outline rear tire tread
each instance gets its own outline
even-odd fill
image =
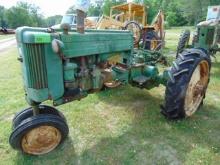
[[[170,70],[169,73],[174,80],[170,79],[168,80],[166,89],[165,94],[165,105],[161,107],[161,111],[163,115],[170,119],[175,119],[182,118],[186,117],[184,108],[185,92],[187,88],[187,86],[191,78],[193,72],[201,60],[206,60],[208,63],[210,68],[211,66],[211,61],[209,56],[201,50],[199,49],[187,49],[185,50],[184,50],[183,54],[187,54],[183,60],[180,56],[177,58],[175,63],[178,65],[178,68],[173,66]]]

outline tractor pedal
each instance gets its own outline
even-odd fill
[[[142,76],[138,76],[134,78],[133,79],[134,82],[140,84],[138,85],[143,85],[145,83],[149,80],[151,79],[145,76],[141,75]]]

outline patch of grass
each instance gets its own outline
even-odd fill
[[[0,35],[0,40],[1,40],[14,37],[16,35],[12,34],[8,34],[10,35]]]
[[[161,86],[148,91],[132,87],[128,85],[115,89],[104,91],[100,93],[90,95],[81,101],[77,101],[64,105],[58,107],[65,115],[69,124],[70,132],[69,136],[65,142],[53,152],[42,156],[33,156],[25,155],[12,149],[8,144],[8,140],[11,130],[11,121],[15,113],[27,107],[24,97],[20,67],[20,63],[16,61],[18,51],[14,48],[1,54],[0,67],[0,163],[5,165],[18,164],[40,164],[102,164],[158,164],[162,165],[171,164],[205,164],[219,164],[220,160],[220,106],[219,102],[220,98],[220,58],[213,64],[211,80],[203,107],[192,118],[179,121],[167,121],[160,113],[160,109],[159,105],[163,104],[165,87]],[[168,50],[172,49],[168,46]]]
[[[173,27],[170,29],[166,30],[165,37],[166,42],[165,44],[165,48],[171,51],[169,52],[172,54],[174,53],[175,54],[178,42],[180,35],[183,30],[187,29],[191,31],[191,37],[194,35],[192,35],[195,30],[195,27],[194,27],[188,26],[190,27]]]

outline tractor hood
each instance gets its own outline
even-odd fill
[[[197,25],[198,27],[203,26],[218,26],[216,25],[220,24],[220,20],[208,20],[206,21],[201,22]]]

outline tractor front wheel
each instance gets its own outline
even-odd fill
[[[11,146],[15,149],[20,150],[25,153],[35,155],[40,155],[48,153],[53,150],[67,137],[69,130],[65,120],[61,117],[56,115],[46,114],[38,114],[40,115],[33,116],[26,119],[21,122],[13,131],[9,139],[9,142]]]
[[[19,112],[14,116],[13,121],[13,126],[12,128],[14,129],[24,120],[32,116],[33,116],[33,108],[31,107],[28,108],[23,110]],[[66,119],[64,115],[59,111],[53,107],[45,105],[39,105],[39,114],[50,114],[59,116],[65,120],[66,122]]]
[[[195,113],[202,103],[205,96],[206,90],[208,86],[210,74],[211,62],[210,57],[203,51],[199,49],[187,49],[181,53],[174,63],[174,64],[169,73],[170,78],[167,83],[165,94],[165,104],[162,108],[162,112],[167,118],[172,119],[176,119],[180,118],[189,117]]]

